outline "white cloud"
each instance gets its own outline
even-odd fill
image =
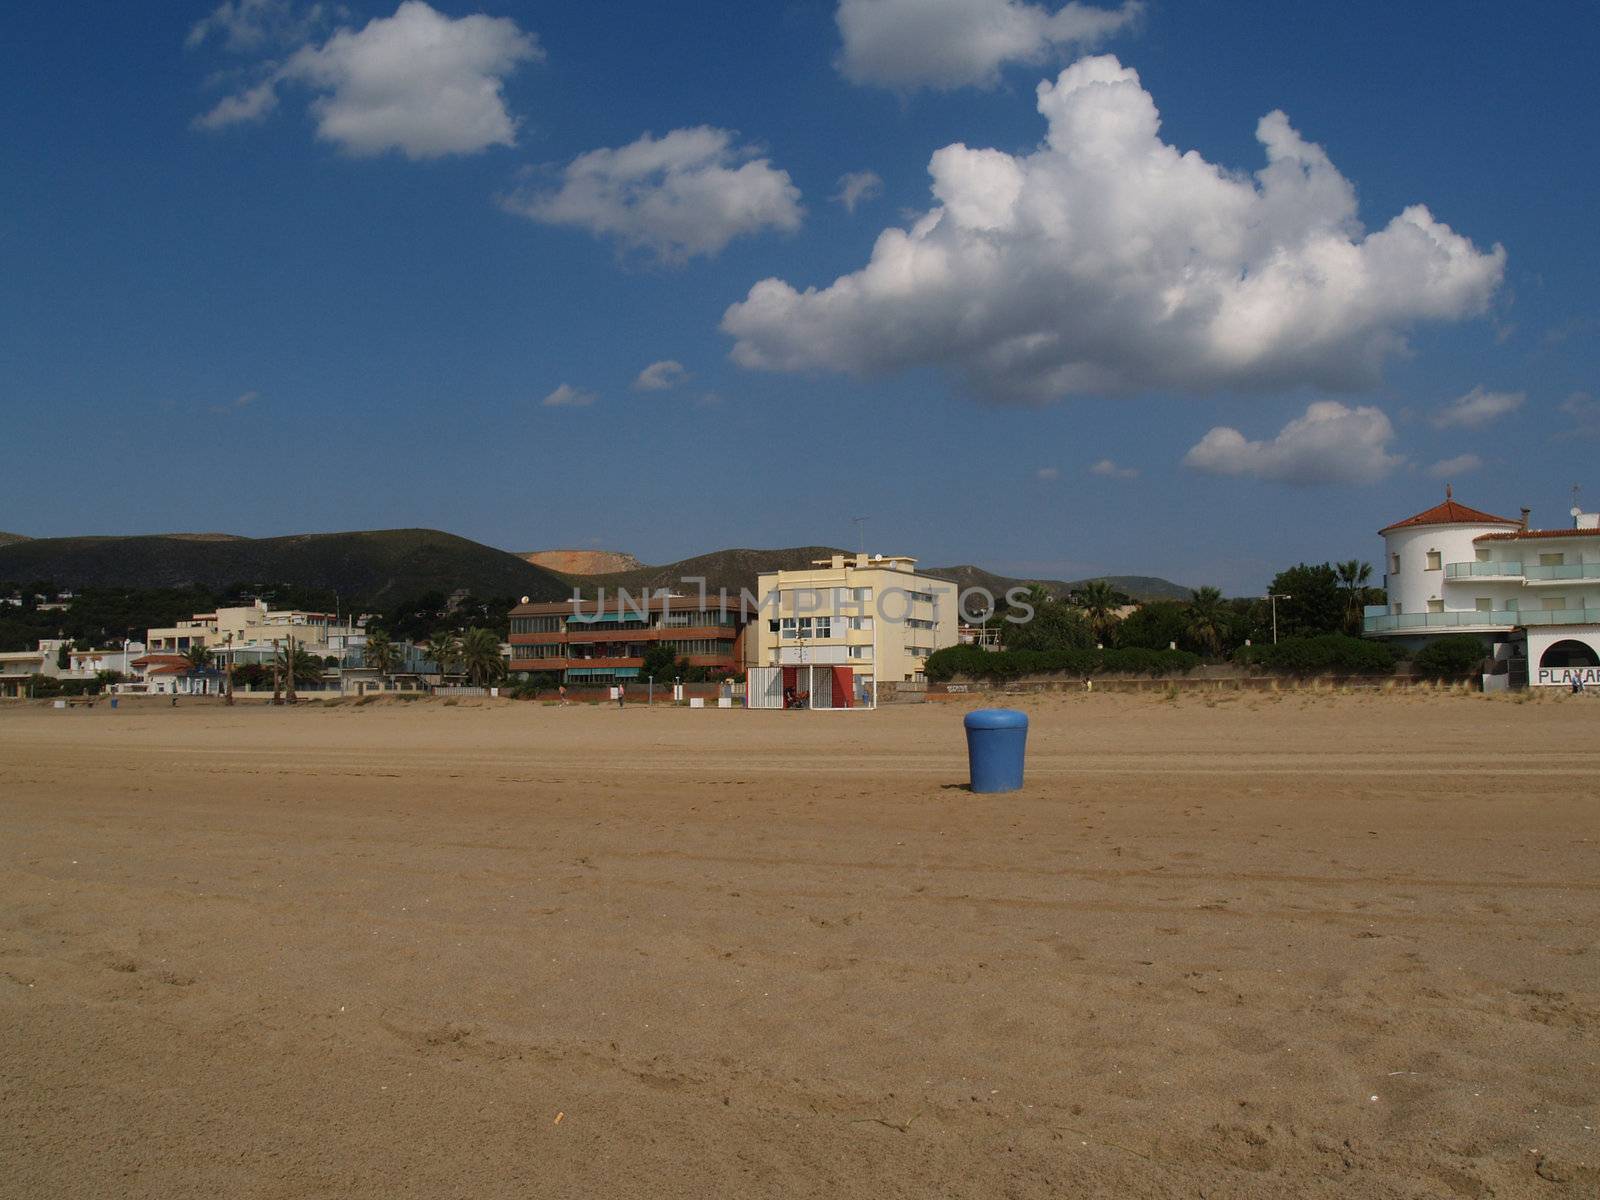
[[[1362,406],[1352,408],[1333,400],[1310,403],[1304,415],[1291,421],[1270,441],[1248,441],[1236,428],[1214,427],[1183,458],[1188,467],[1210,474],[1247,477],[1294,484],[1374,483],[1405,461],[1387,450],[1395,432],[1389,419],[1378,407]]]
[[[869,169],[845,174],[839,178],[838,188],[832,199],[845,207],[847,211],[853,214],[859,204],[881,194],[883,187],[883,179],[875,172]]]
[[[1035,473],[1035,478],[1040,481],[1047,482],[1057,480],[1060,474],[1059,469],[1054,467],[1044,467],[1039,469]]]
[[[682,262],[695,255],[715,255],[733,239],[771,229],[794,231],[802,222],[800,194],[787,175],[749,147],[735,146],[733,131],[703,126],[673,130],[658,139],[647,133],[626,147],[597,149],[578,156],[563,169],[560,188],[552,192],[525,191],[505,199],[505,207],[542,223],[572,226],[615,238],[626,247],[647,250],[664,262]]]
[[[1103,458],[1094,463],[1089,469],[1090,473],[1094,475],[1108,478],[1129,479],[1137,477],[1140,472],[1135,468],[1121,466],[1111,459]]]
[[[211,413],[222,415],[240,411],[254,404],[260,397],[259,391],[251,390],[243,393],[230,402],[211,405],[210,409]]]
[[[968,85],[991,88],[998,82],[1001,68],[1008,63],[1038,64],[1071,48],[1087,49],[1128,26],[1140,15],[1142,4],[1132,0],[1113,10],[1072,2],[1055,9],[1016,0],[841,0],[835,18],[844,44],[835,64],[850,81],[907,91],[922,87],[950,89]]]
[[[1439,428],[1462,427],[1475,429],[1485,426],[1519,408],[1525,402],[1525,392],[1488,392],[1480,385],[1436,411],[1432,418],[1432,424]]]
[[[1559,410],[1573,421],[1571,427],[1556,436],[1571,438],[1589,438],[1600,437],[1600,402],[1589,392],[1580,390],[1570,393],[1559,406]]]
[[[631,386],[635,390],[644,391],[667,390],[682,382],[688,378],[688,373],[682,364],[674,360],[662,360],[653,363],[641,370]]]
[[[512,19],[474,15],[452,20],[420,0],[404,0],[392,17],[374,19],[358,31],[343,27],[320,45],[302,45],[261,84],[224,100],[195,122],[205,130],[262,118],[276,106],[276,88],[285,83],[302,84],[317,93],[311,104],[319,137],[354,155],[374,155],[396,149],[412,160],[476,152],[495,145],[514,145],[517,123],[504,106],[503,81],[522,62],[543,60],[543,53],[534,35],[521,31]]]
[[[564,381],[550,393],[544,397],[541,403],[546,407],[586,407],[592,405],[598,397],[596,393],[576,388]]]
[[[222,99],[211,109],[194,119],[192,124],[195,128],[211,131],[237,124],[262,120],[278,106],[276,79],[269,78],[261,83]]]
[[[1156,106],[1133,72],[1109,56],[1083,59],[1039,87],[1037,107],[1048,123],[1048,142],[1023,156],[953,144],[936,152],[929,163],[936,206],[907,228],[881,232],[867,266],[819,290],[766,278],[726,312],[721,327],[736,339],[732,358],[748,367],[779,370],[834,369],[870,376],[933,364],[960,375],[971,390],[990,399],[1039,402],[1075,393],[1280,389],[1305,383],[1344,391],[1371,385],[1414,322],[1458,319],[1482,311],[1504,273],[1504,250],[1485,253],[1416,204],[1371,234],[1357,221],[1355,191],[1318,146],[1301,139],[1281,113],[1268,114],[1256,128],[1268,162],[1252,179],[1161,142]]]
[[[1426,475],[1436,479],[1448,479],[1476,471],[1482,467],[1483,461],[1477,454],[1467,453],[1438,461],[1426,469]]]
[[[324,4],[312,4],[299,8],[289,0],[226,0],[192,27],[184,44],[193,50],[209,40],[219,41],[225,50],[237,53],[251,53],[271,48],[296,45],[307,40],[325,24],[329,14]]]

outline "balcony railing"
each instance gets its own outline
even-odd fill
[[[1574,563],[1558,565],[1543,565],[1529,564],[1523,569],[1528,583],[1552,581],[1600,579],[1600,563]]]
[[[1470,561],[1450,563],[1445,565],[1445,578],[1451,580],[1473,578],[1494,578],[1521,577],[1524,573],[1524,565],[1520,562],[1504,561]]]
[[[1364,617],[1363,629],[1366,634],[1400,633],[1413,631],[1426,632],[1449,629],[1488,629],[1543,625],[1600,624],[1600,609],[1529,610],[1478,610],[1393,614],[1369,614]]]

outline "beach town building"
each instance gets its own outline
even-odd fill
[[[1445,502],[1384,528],[1386,605],[1366,608],[1363,632],[1417,648],[1444,634],[1469,634],[1482,638],[1486,653],[1509,665],[1510,686],[1570,686],[1575,676],[1587,683],[1600,683],[1600,514],[1571,509],[1571,528],[1532,529],[1526,507],[1515,520],[1461,505],[1447,487]]]
[[[72,643],[66,639],[41,639],[33,650],[0,652],[0,698],[22,698],[27,696],[30,683],[35,675],[59,678],[66,676],[69,669],[60,665],[61,652]]]
[[[292,635],[297,646],[320,657],[339,656],[364,644],[364,629],[339,621],[336,614],[298,610],[272,610],[265,601],[258,600],[251,605],[220,608],[213,612],[198,614],[171,627],[151,628],[146,635],[149,653],[182,653],[195,647],[206,647],[220,663],[230,659],[237,665],[249,662],[269,662],[276,649]]]
[[[958,643],[960,621],[957,584],[917,573],[915,557],[860,554],[815,560],[808,569],[781,571],[760,575],[756,594],[761,607],[746,639],[746,667],[761,668],[829,667],[834,707],[843,702],[842,684],[856,702],[871,702],[875,682],[916,683],[925,681],[925,663],[934,651]],[[801,685],[797,674],[783,680],[786,692]]]
[[[744,624],[737,597],[733,597],[615,592],[594,599],[520,604],[510,611],[509,668],[513,672],[558,673],[565,685],[609,685],[642,680],[645,652],[657,645],[669,646],[676,658],[714,674],[734,675],[739,669]]]

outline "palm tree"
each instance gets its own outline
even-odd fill
[[[470,678],[479,686],[485,686],[503,676],[505,666],[500,651],[499,637],[493,630],[475,627],[467,630],[460,640],[459,658]]]
[[[461,639],[455,631],[447,629],[441,629],[431,634],[428,640],[429,652],[439,670],[441,685],[451,663],[460,659],[461,649]]]
[[[322,660],[299,645],[294,648],[292,662],[288,661],[288,646],[280,645],[275,652],[274,667],[288,679],[292,671],[293,682],[297,684],[307,684],[320,682],[325,665]]]
[[[1347,589],[1346,625],[1352,627],[1358,626],[1358,608],[1359,600],[1370,582],[1373,568],[1371,564],[1357,560],[1349,560],[1335,564],[1336,575],[1339,583]]]
[[[363,658],[366,665],[376,669],[383,678],[387,679],[398,664],[400,656],[399,648],[395,646],[388,635],[381,630],[373,630],[367,634],[366,642],[363,652]]]
[[[195,644],[185,651],[183,656],[191,669],[199,670],[208,666],[211,662],[212,654],[210,650],[202,644]]]
[[[1105,642],[1117,621],[1116,612],[1120,605],[1121,598],[1114,587],[1106,579],[1096,579],[1087,582],[1077,589],[1074,598],[1075,603],[1086,615],[1098,641]]]
[[[1186,615],[1187,630],[1191,638],[1209,654],[1214,656],[1220,653],[1223,636],[1226,625],[1226,613],[1222,593],[1216,587],[1204,586],[1193,591]]]

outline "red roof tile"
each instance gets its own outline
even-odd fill
[[[1600,529],[1554,529],[1552,530],[1533,530],[1483,534],[1475,537],[1473,541],[1504,541],[1543,538],[1600,537]]]
[[[1413,516],[1385,527],[1379,531],[1380,535],[1401,528],[1436,525],[1461,524],[1500,524],[1519,527],[1520,521],[1497,516],[1459,504],[1453,500],[1451,490],[1447,487],[1445,501]]]

